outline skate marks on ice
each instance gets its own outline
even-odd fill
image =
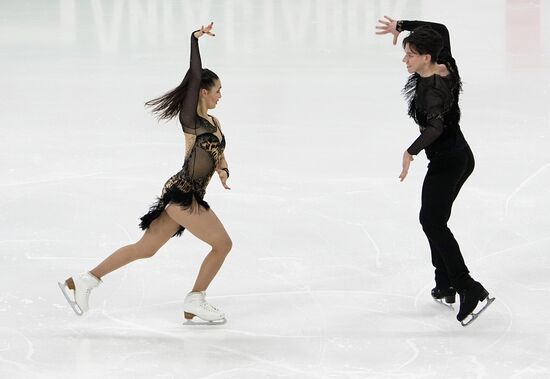
[[[375,267],[380,269],[381,265],[381,250],[376,241],[373,237],[371,233],[367,230],[367,222],[356,222],[345,219],[332,216],[327,213],[323,212],[318,208],[311,208],[310,213],[315,215],[317,218],[321,218],[325,220],[325,222],[331,222],[337,225],[345,225],[359,228],[360,230],[365,236],[370,243],[375,252]],[[374,272],[370,269],[366,271]]]
[[[267,338],[287,345],[297,343],[308,343],[309,348],[317,346],[319,353],[319,365],[326,365],[323,374],[342,375],[383,375],[389,372],[397,372],[416,360],[419,354],[419,349],[412,338],[402,339],[402,335],[408,335],[411,330],[414,335],[419,328],[418,320],[405,320],[407,304],[411,303],[412,297],[393,293],[372,291],[322,290],[305,290],[301,291],[285,291],[230,295],[231,303],[248,302],[256,304],[256,309],[263,309],[280,303],[286,306],[255,313],[255,317],[261,319],[265,318],[267,322],[258,324],[247,325],[246,317],[237,313],[233,314],[234,321],[227,332],[254,338]],[[388,336],[394,353],[390,365],[380,347],[387,343]],[[344,353],[350,357],[344,359],[347,370],[330,371],[327,367],[333,368],[344,365],[340,360],[335,366],[334,357]],[[369,351],[367,361],[362,354],[356,355],[357,352]],[[398,339],[391,338],[400,335]]]
[[[0,374],[4,377],[11,377],[9,376],[3,376],[12,372],[19,374],[24,373],[28,378],[38,377],[38,374],[29,367],[29,363],[33,361],[33,356],[35,352],[35,348],[33,342],[23,333],[13,328],[0,327],[0,335],[7,342],[0,345]],[[10,359],[9,357],[14,355],[18,357],[17,351],[22,351],[25,356],[18,359]]]
[[[510,204],[513,198],[527,186],[528,186],[530,181],[531,181],[538,176],[543,172],[550,167],[550,161],[537,170],[532,174],[530,175],[519,184],[506,199],[505,203],[504,216],[505,218],[508,214]]]
[[[302,370],[290,363],[286,363],[282,360],[271,360],[258,353],[252,353],[236,348],[240,344],[232,342],[232,331],[223,328],[222,324],[214,324],[220,327],[214,327],[208,322],[200,322],[193,324],[197,327],[187,328],[154,328],[135,322],[116,317],[105,310],[101,313],[110,320],[128,329],[159,335],[176,342],[186,342],[193,341],[193,350],[197,355],[206,354],[211,355],[210,350],[215,350],[222,358],[217,364],[224,366],[232,361],[246,363],[239,363],[245,366],[240,368],[238,363],[226,365],[230,367],[223,369],[209,368],[213,372],[209,375],[203,376],[207,373],[202,365],[198,369],[203,377],[225,377],[224,374],[234,374],[250,371],[257,373],[257,377],[278,372],[285,375],[293,374],[303,378],[310,378],[310,371]],[[177,305],[183,309],[183,301],[178,302],[168,302],[143,308],[156,308],[168,305]],[[186,372],[192,372],[194,367],[186,366]],[[253,333],[250,337],[260,337]],[[253,341],[246,340],[248,345]],[[180,315],[183,319],[183,310]],[[144,310],[140,308],[135,311]]]
[[[493,342],[494,328],[476,328],[460,333],[449,326],[461,328],[454,317],[443,311],[449,320],[448,324],[436,322],[425,314],[413,312],[413,297],[383,291],[299,290],[300,291],[262,292],[211,297],[227,311],[230,318],[227,324],[218,326],[202,325],[183,327],[183,300],[123,308],[115,301],[105,301],[83,318],[77,318],[67,309],[70,318],[58,324],[58,351],[63,352],[66,346],[80,346],[87,359],[79,364],[94,370],[102,363],[121,376],[141,378],[150,370],[140,358],[146,356],[148,360],[162,363],[174,373],[184,370],[191,377],[294,377],[307,379],[333,377],[381,377],[404,378],[418,376],[429,364],[434,367],[430,373],[443,372],[444,363],[432,362],[434,354],[438,356],[453,353],[453,364],[460,359],[470,359],[472,338],[481,343],[479,351],[487,351],[486,343]],[[119,358],[115,361],[107,361],[103,349],[108,349]],[[38,352],[46,340],[43,336],[51,336],[51,332],[45,332],[38,341]],[[39,356],[36,365],[41,370],[50,370],[43,361]],[[488,364],[487,360],[481,359],[476,369],[482,371]],[[28,366],[32,364],[19,359],[18,363]],[[146,295],[145,304],[152,300]],[[205,362],[210,362],[205,372]]]
[[[105,310],[101,313],[110,320],[126,328],[135,331],[141,331],[149,334],[161,336],[177,344],[179,342],[183,343],[196,338],[200,338],[209,340],[208,336],[202,334],[199,336],[194,333],[200,331],[217,330],[216,334],[220,332],[219,328],[212,329],[211,324],[205,328],[198,327],[207,325],[207,322],[201,323],[196,323],[197,328],[186,329],[182,328],[175,329],[171,327],[167,328],[149,327],[139,322],[135,322],[116,317]],[[243,354],[236,350],[226,348],[211,341],[206,342],[208,349],[213,349],[225,354],[230,353],[246,360],[261,361],[261,358],[247,354]],[[212,375],[221,375],[240,370],[234,367],[229,369],[215,370]],[[157,304],[156,306],[171,305],[175,304],[176,302]],[[197,343],[201,348],[205,345],[204,340]],[[183,302],[177,302],[182,307]],[[183,319],[183,310],[180,315]],[[214,335],[213,340],[218,339]],[[187,332],[192,329],[194,332]],[[141,308],[135,310],[144,310]],[[148,309],[154,306],[149,306]]]
[[[214,326],[204,323],[196,327],[186,328],[166,320],[166,315],[176,315],[183,317],[181,310],[183,302],[174,302],[114,311],[104,308],[101,314],[127,329],[132,328],[184,340],[196,339],[202,341],[196,343],[223,351],[255,366],[276,368],[283,375],[300,375],[305,378],[322,377],[327,374],[338,375],[380,375],[390,369],[397,372],[417,359],[420,350],[411,336],[424,335],[417,330],[434,328],[417,321],[408,319],[406,309],[411,307],[412,297],[383,292],[355,291],[305,291],[268,292],[211,297],[223,305],[232,316],[227,324]],[[392,345],[392,353],[390,361],[380,346]],[[307,368],[318,364],[320,372],[312,372]],[[362,352],[369,351],[368,365]],[[249,314],[250,309],[254,309],[253,317]],[[406,338],[401,338],[402,331]]]

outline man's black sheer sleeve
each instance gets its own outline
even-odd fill
[[[433,143],[444,131],[444,102],[445,96],[439,89],[431,88],[425,93],[427,114],[427,125],[423,129],[420,135],[407,150],[412,155],[417,155],[422,150]]]

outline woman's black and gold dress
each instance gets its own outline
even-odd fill
[[[198,44],[198,40],[192,33],[191,38],[191,48],[190,67],[183,81],[188,81],[187,91],[179,113],[179,118],[186,139],[186,155],[182,169],[168,180],[163,187],[161,195],[151,207],[148,213],[141,217],[140,227],[145,230],[149,227],[152,221],[159,217],[167,205],[171,203],[176,204],[190,211],[201,211],[201,209],[209,209],[209,205],[204,199],[206,188],[222,157],[225,147],[225,139],[216,121],[212,123],[197,114],[197,110],[202,70],[202,64]],[[185,230],[182,226],[175,235],[179,236]]]

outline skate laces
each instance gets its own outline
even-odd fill
[[[76,300],[77,291],[83,293],[87,296],[89,296],[90,295],[92,290],[95,287],[86,287],[85,290],[77,289],[77,287],[75,283],[75,288],[72,290],[75,298]]]
[[[75,285],[75,289],[71,290],[73,294],[73,299],[76,303],[77,299],[77,289]],[[89,297],[91,293],[92,288],[88,288],[84,291],[82,291],[86,297]]]
[[[219,312],[219,309],[218,309],[214,306],[206,301],[204,301],[200,303],[201,308],[202,308],[210,312]]]

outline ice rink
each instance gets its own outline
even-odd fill
[[[142,0],[1,0],[0,25],[0,369],[1,379],[66,378],[209,378],[500,378],[550,378],[550,153],[550,0],[439,1],[435,0],[220,0],[180,1]],[[171,241],[152,259],[136,262],[107,276],[91,297],[92,310],[82,318],[75,316],[56,285],[59,280],[92,268],[117,248],[141,237],[138,221],[159,194],[165,181],[182,167],[184,152],[183,132],[176,121],[158,123],[143,103],[177,86],[188,68],[190,32],[213,20],[216,37],[200,39],[203,64],[221,76],[223,97],[212,114],[219,118],[226,137],[231,191],[224,190],[215,176],[205,196],[233,238],[233,250],[208,291],[208,299],[228,314],[226,325],[184,325],[182,305],[209,247],[189,234]],[[392,45],[390,36],[375,36],[376,20],[386,14],[396,18],[446,23],[463,83],[461,127],[476,156],[476,168],[455,203],[450,224],[474,278],[482,282],[497,300],[473,325],[463,329],[450,311],[430,299],[433,277],[429,247],[418,220],[421,186],[427,163],[424,152],[416,158],[404,183],[398,182],[402,153],[419,134],[400,91],[407,79],[402,47]]]

